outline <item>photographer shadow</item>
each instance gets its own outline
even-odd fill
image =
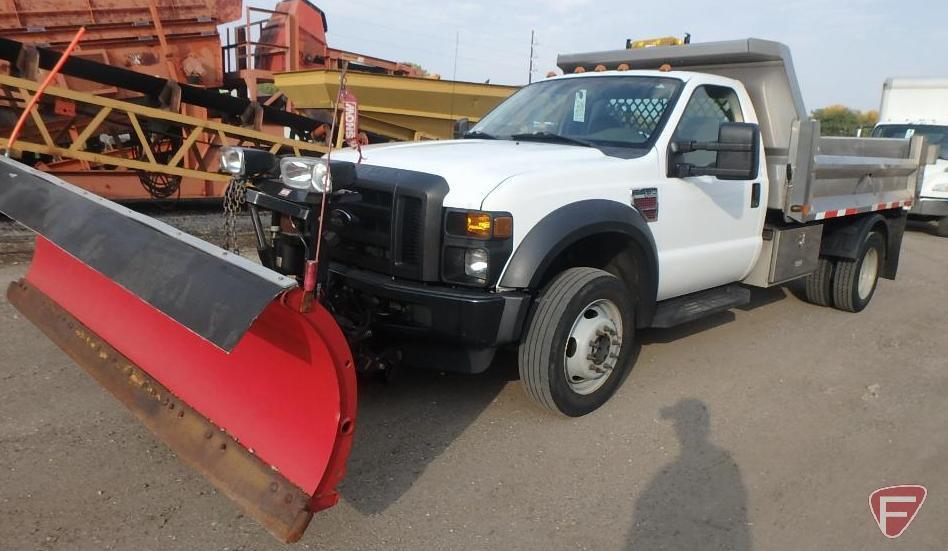
[[[673,406],[661,409],[661,418],[672,420],[680,445],[679,456],[663,468],[650,482],[636,503],[633,525],[629,535],[627,548],[631,551],[689,550],[716,551],[750,551],[752,547],[747,514],[747,497],[739,468],[728,451],[717,446],[709,440],[710,422],[707,406],[698,399],[683,399]]]

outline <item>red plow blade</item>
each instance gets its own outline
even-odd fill
[[[355,376],[348,345],[331,315],[316,303],[307,313],[300,313],[300,289],[282,290],[253,317],[243,334],[224,330],[236,343],[229,352],[208,339],[192,327],[223,327],[214,312],[186,320],[189,326],[172,316],[187,317],[187,308],[159,308],[66,250],[70,243],[59,244],[38,236],[34,258],[26,278],[10,285],[7,298],[28,318],[127,407],[186,462],[190,464],[283,542],[298,541],[314,512],[337,503],[336,485],[343,477],[355,420]],[[227,290],[226,269],[217,285]],[[134,261],[127,261],[120,270],[128,273]],[[214,299],[240,301],[240,295]],[[176,296],[165,291],[164,298],[173,302]],[[188,279],[178,279],[177,284],[188,285]],[[5,206],[0,189],[0,210]]]

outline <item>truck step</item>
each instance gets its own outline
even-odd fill
[[[666,300],[658,303],[651,327],[658,328],[669,328],[739,306],[750,303],[751,294],[749,289],[735,284],[731,284]]]

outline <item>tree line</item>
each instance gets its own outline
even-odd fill
[[[864,135],[873,128],[878,121],[879,115],[877,110],[861,111],[852,109],[842,105],[832,105],[811,111],[811,116],[821,122],[821,134],[825,136],[855,136],[861,128]]]

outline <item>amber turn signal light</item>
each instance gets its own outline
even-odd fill
[[[513,221],[511,216],[499,216],[494,219],[493,238],[508,238],[512,237],[513,229]]]
[[[496,214],[480,211],[457,211],[448,213],[445,226],[446,232],[450,235],[483,239],[506,239],[512,237],[513,231],[513,220],[509,214]]]
[[[483,238],[491,238],[491,218],[490,214],[482,212],[468,212],[466,215],[466,232],[469,236]]]

